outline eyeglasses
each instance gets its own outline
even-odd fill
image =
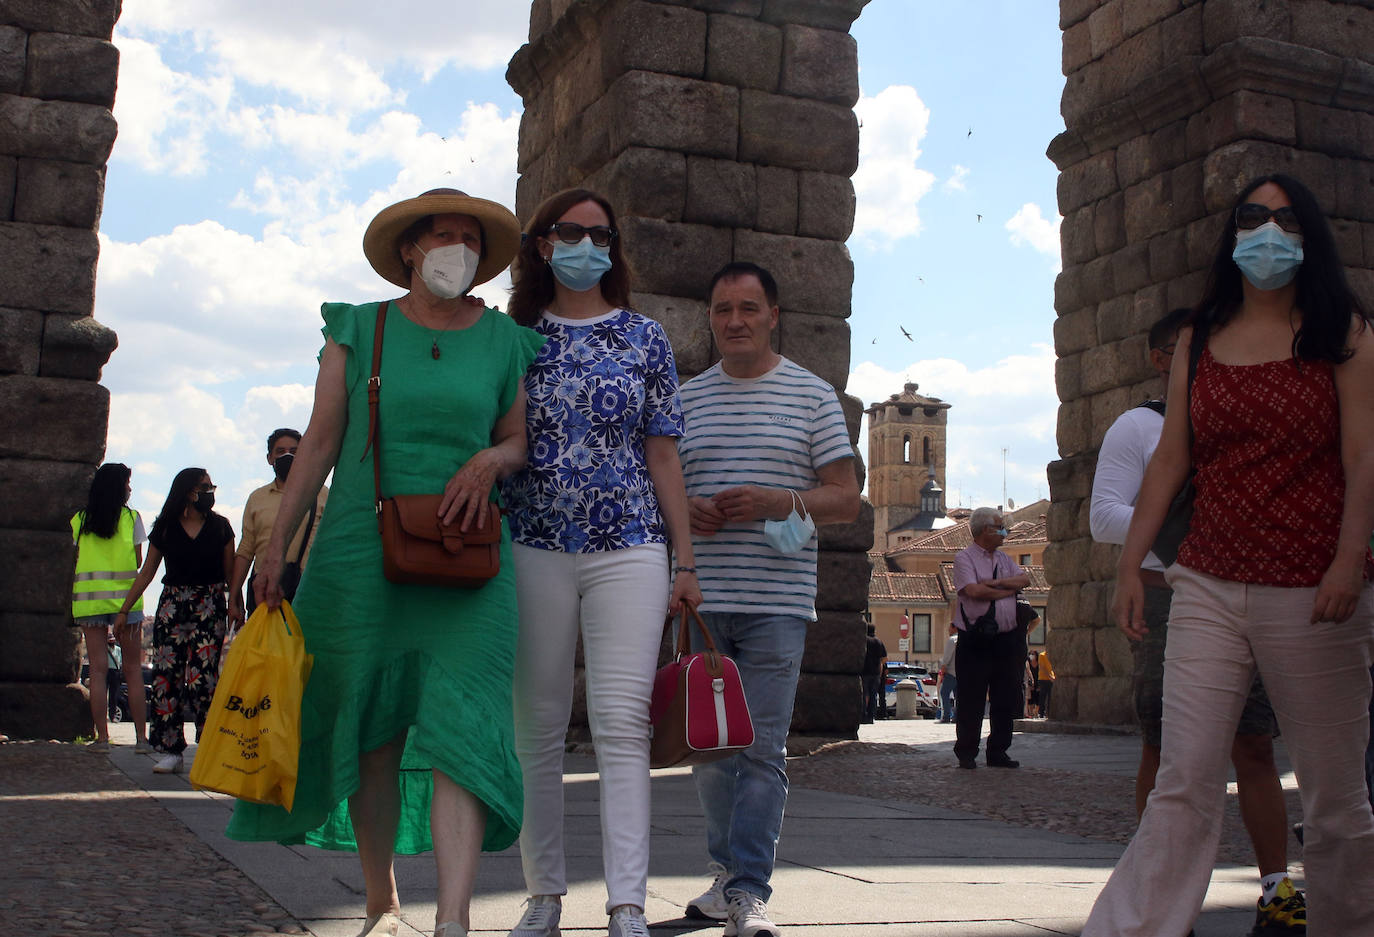
[[[577,244],[585,237],[589,236],[593,244],[598,247],[608,247],[618,234],[616,230],[607,226],[598,226],[588,227],[572,222],[558,222],[550,225],[548,231],[565,244]]]
[[[1176,343],[1170,343],[1166,345],[1160,346],[1156,349],[1167,355],[1173,355],[1176,347]]]
[[[1283,230],[1292,233],[1301,233],[1302,227],[1297,215],[1293,208],[1286,206],[1274,209],[1258,203],[1244,203],[1235,210],[1236,227],[1241,230],[1249,230],[1257,228],[1271,219]]]
[[[202,492],[209,493],[213,493],[217,490],[217,486],[212,484],[210,485],[202,485],[197,488],[197,491]]]

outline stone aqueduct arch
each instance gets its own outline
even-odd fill
[[[1064,269],[1055,287],[1060,459],[1050,465],[1050,638],[1061,677],[1055,717],[1081,722],[1128,723],[1129,655],[1106,615],[1115,552],[1087,538],[1087,500],[1096,449],[1111,418],[1145,393],[1143,331],[1159,313],[1195,298],[1224,207],[1247,177],[1281,168],[1306,179],[1333,217],[1344,258],[1363,297],[1374,305],[1374,8],[1365,0],[1061,0],[1067,129],[1049,147],[1058,168]],[[523,217],[546,194],[572,183],[599,187],[617,203],[639,273],[639,305],[666,324],[685,376],[708,366],[711,352],[698,297],[702,274],[733,258],[758,260],[779,273],[786,308],[779,349],[843,388],[847,376],[852,266],[843,245],[854,221],[851,176],[857,162],[857,53],[847,31],[867,0],[534,0],[529,43],[512,59],[508,78],[524,99],[516,208]],[[72,553],[66,527],[102,454],[109,395],[97,382],[116,338],[91,318],[104,169],[115,135],[112,106],[118,57],[110,39],[120,0],[8,0],[0,9],[0,558],[0,730],[11,735],[70,738],[89,723],[83,692],[75,686],[77,642],[65,623]],[[819,622],[810,635],[795,730],[850,736],[859,717],[853,675],[858,669],[872,517],[868,508],[858,522],[824,532]],[[861,405],[845,401],[854,434]]]

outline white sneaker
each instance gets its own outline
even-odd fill
[[[729,876],[725,867],[718,862],[710,861],[707,868],[714,878],[712,884],[705,893],[688,903],[685,912],[687,917],[720,921],[728,917],[729,903],[724,894],[724,886]]]
[[[154,773],[165,774],[181,773],[184,765],[183,754],[167,754],[157,761],[152,769]]]
[[[366,918],[363,929],[358,937],[397,937],[399,930],[400,918],[392,912],[384,912],[381,914]]]
[[[616,908],[611,914],[608,929],[608,937],[651,937],[643,911],[637,907],[630,905],[623,905]]]
[[[560,937],[559,923],[561,916],[561,898],[557,895],[536,895],[526,899],[526,909],[519,922],[509,933],[509,937]]]
[[[730,889],[728,894],[729,904],[729,911],[724,930],[725,937],[756,937],[761,934],[767,937],[780,937],[782,931],[768,919],[766,903],[756,895],[741,889]]]

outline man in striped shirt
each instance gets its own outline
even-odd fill
[[[786,799],[785,749],[808,622],[815,620],[817,542],[814,524],[853,521],[860,506],[852,443],[833,387],[772,350],[770,337],[779,320],[776,283],[766,269],[738,261],[717,272],[708,290],[710,326],[722,360],[680,388],[686,431],[679,448],[689,502],[697,575],[704,598],[700,610],[717,648],[738,664],[755,729],[754,745],[735,756],[693,769],[706,820],[712,887],[687,905],[688,915],[726,921],[727,937],[780,934],[767,913],[771,877]]]

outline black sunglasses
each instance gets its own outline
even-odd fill
[[[585,237],[589,236],[593,244],[598,247],[608,247],[618,234],[616,230],[607,226],[598,226],[588,227],[572,222],[557,222],[549,226],[548,233],[552,234],[559,240],[567,244],[577,244]]]
[[[1236,227],[1240,230],[1249,230],[1257,228],[1271,219],[1283,230],[1292,233],[1301,233],[1302,227],[1297,215],[1293,208],[1286,206],[1275,209],[1256,203],[1244,203],[1235,210]]]

